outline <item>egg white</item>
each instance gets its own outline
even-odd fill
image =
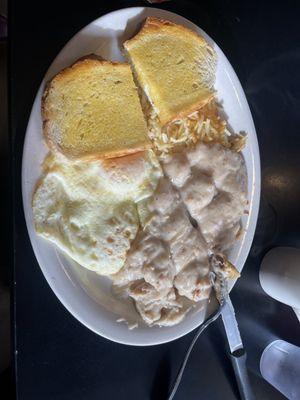
[[[43,167],[43,175],[38,184],[33,197],[33,212],[35,225],[37,233],[52,242],[82,266],[103,275],[115,274],[123,266],[130,244],[137,234],[139,223],[139,219],[136,202],[148,197],[152,194],[162,173],[159,164],[151,150],[134,155],[107,161],[86,162],[82,161],[72,162],[59,155],[51,154],[46,158]]]

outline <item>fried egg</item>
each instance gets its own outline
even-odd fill
[[[43,174],[36,188],[33,198],[33,215],[37,233],[52,242],[73,259],[84,267],[103,275],[108,275],[118,272],[124,264],[127,252],[138,231],[139,221],[136,202],[152,194],[162,173],[159,164],[151,150],[146,152],[113,160],[88,162],[80,161],[72,162],[60,155],[50,154],[45,160],[43,166]]]

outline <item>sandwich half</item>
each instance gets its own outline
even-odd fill
[[[149,17],[137,35],[125,42],[124,46],[133,68],[137,80],[155,110],[162,125],[184,117],[198,110],[210,101],[214,97],[213,87],[215,79],[216,63],[216,53],[201,36],[189,29],[171,22],[153,17]]]
[[[78,61],[70,67],[65,69],[53,78],[46,87],[43,97],[42,106],[43,127],[45,139],[51,149],[59,152],[70,159],[87,159],[108,158],[122,156],[149,148],[150,144],[147,134],[147,127],[141,107],[136,86],[133,80],[130,66],[126,63],[119,63],[101,60],[94,58],[86,58]]]

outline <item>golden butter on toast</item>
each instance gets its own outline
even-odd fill
[[[50,148],[58,151],[70,159],[92,159],[117,157],[143,150],[150,147],[150,143],[148,139],[146,123],[142,111],[136,87],[134,83],[129,64],[106,61],[93,58],[86,58],[78,61],[70,67],[63,70],[50,81],[46,88],[43,96],[42,107],[43,126],[45,138]]]
[[[216,62],[216,53],[201,36],[189,29],[171,22],[153,17],[149,17],[138,34],[123,44],[129,57],[139,84],[148,97],[158,116],[163,126],[173,120],[182,118],[199,109],[213,98],[213,86],[215,78]]]

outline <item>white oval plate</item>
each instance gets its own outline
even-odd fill
[[[132,305],[120,301],[111,296],[109,280],[84,269],[59,252],[55,247],[44,239],[35,234],[31,204],[34,189],[41,172],[41,164],[47,152],[42,133],[42,123],[40,109],[42,93],[45,83],[63,68],[68,66],[84,55],[95,53],[110,60],[124,61],[121,51],[123,42],[133,36],[139,29],[145,18],[151,15],[167,19],[183,25],[201,34],[216,50],[218,57],[216,86],[219,100],[223,103],[225,111],[229,118],[228,122],[234,131],[245,131],[248,135],[248,141],[244,153],[248,174],[249,214],[243,221],[245,232],[243,239],[236,244],[228,256],[241,272],[246,259],[253,239],[258,213],[260,189],[260,160],[256,133],[249,107],[242,87],[231,65],[221,50],[209,36],[194,24],[179,15],[159,9],[137,7],[119,10],[103,16],[91,23],[74,36],[61,51],[51,65],[41,84],[35,99],[27,129],[23,153],[22,182],[23,202],[27,226],[33,249],[41,269],[51,288],[62,303],[77,319],[94,332],[113,341],[133,345],[154,345],[174,340],[188,333],[195,328],[203,321],[204,312],[196,308],[178,325],[165,328],[154,327],[150,328],[141,324],[135,330],[129,330],[126,324],[116,321],[122,314],[132,323],[137,317]]]

